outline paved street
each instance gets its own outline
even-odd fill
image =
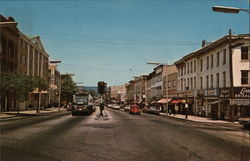
[[[109,160],[116,161],[120,160],[124,161],[131,160],[135,161],[142,160],[140,161],[183,160],[216,160],[220,161],[225,160],[250,160],[250,139],[248,131],[244,129],[239,125],[234,123],[224,124],[203,123],[180,120],[163,116],[152,115],[148,114],[136,115],[130,115],[126,112],[119,110],[106,109],[104,113],[108,115],[109,120],[97,119],[98,110],[90,116],[71,116],[70,112],[65,111],[45,116],[35,117],[16,120],[4,121],[0,122],[1,128],[1,161],[74,161]]]

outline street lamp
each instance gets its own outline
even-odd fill
[[[250,13],[250,10],[248,9],[244,9],[233,7],[219,6],[213,6],[212,9],[214,12],[218,12],[229,13],[236,14],[240,12],[240,11],[244,11]]]

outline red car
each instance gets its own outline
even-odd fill
[[[139,114],[140,115],[141,114],[141,110],[139,106],[137,105],[132,105],[129,112],[131,114]]]

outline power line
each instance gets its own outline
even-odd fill
[[[72,38],[66,37],[58,37],[46,36],[42,36],[43,38],[53,40],[59,40],[70,41],[79,42],[77,43],[83,42],[95,44],[106,45],[120,45],[137,46],[195,46],[202,45],[199,43],[165,43],[159,42],[155,43],[148,43],[144,42],[140,43],[136,42],[114,41],[107,41],[93,40],[87,39],[89,40],[83,39]]]

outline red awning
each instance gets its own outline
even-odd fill
[[[159,100],[158,99],[157,103],[163,104],[167,103],[171,101],[171,99],[163,98]]]
[[[171,103],[175,104],[180,103],[185,103],[187,101],[183,100],[174,100],[169,103]]]

